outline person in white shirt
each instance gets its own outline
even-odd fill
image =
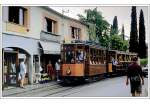
[[[112,69],[114,73],[116,70],[116,65],[118,65],[117,59],[116,61],[113,57],[112,60]]]
[[[22,59],[21,58],[19,67],[20,69],[19,75],[20,79],[20,87],[23,88],[24,88],[24,84],[23,86],[24,82],[24,81],[26,73],[26,66],[24,62],[26,60]]]
[[[56,75],[57,81],[60,81],[59,78],[60,66],[60,64],[61,60],[59,58],[58,62],[55,63]]]

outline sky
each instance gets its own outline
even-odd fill
[[[123,24],[124,25],[125,31],[125,35],[129,37],[130,36],[130,32],[131,16],[131,8],[133,7],[129,6],[96,6],[98,11],[100,11],[105,20],[107,20],[111,25],[113,22],[114,16],[117,16],[119,29],[120,29],[121,32],[121,28]],[[64,12],[64,15],[77,19],[78,19],[77,13],[78,14],[80,14],[85,15],[84,10],[87,9],[92,9],[96,7],[92,6],[79,6],[81,7],[70,6],[66,7],[62,6],[64,7],[49,7],[51,8],[61,13],[62,13],[62,10],[67,11],[69,10],[69,12]],[[146,40],[148,43],[148,7],[146,6],[137,6],[137,25],[139,21],[140,10],[142,9],[144,14],[145,23],[146,33]]]

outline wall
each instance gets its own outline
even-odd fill
[[[7,14],[8,9],[7,7],[3,7],[3,30],[1,31],[8,33],[17,35],[22,36],[28,37],[36,39],[40,39],[40,34],[41,30],[44,30],[44,21],[43,21],[45,16],[48,16],[54,18],[56,21],[57,19],[57,35],[61,35],[62,36],[61,39],[67,38],[67,40],[71,40],[71,35],[70,30],[69,30],[71,25],[76,25],[74,26],[80,27],[82,32],[81,33],[82,36],[81,37],[82,40],[87,40],[88,38],[87,26],[84,25],[79,22],[77,22],[71,19],[65,18],[62,16],[55,13],[50,10],[44,8],[42,7],[33,6],[29,7],[26,7],[24,8],[28,8],[28,24],[27,28],[18,25],[10,24],[7,23],[8,17],[7,19],[8,14]],[[17,28],[17,30],[21,31],[22,32],[11,31],[14,30]],[[7,29],[8,27],[12,29],[11,30]]]

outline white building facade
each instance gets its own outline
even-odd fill
[[[88,35],[88,26],[85,24],[79,21],[65,16],[53,10],[48,7],[38,7],[34,6],[30,7],[14,6],[3,6],[2,9],[2,37],[3,59],[3,66],[2,70],[3,74],[3,83],[4,87],[6,86],[13,85],[17,85],[18,81],[17,78],[19,71],[19,59],[24,58],[27,68],[27,72],[25,82],[25,84],[32,84],[36,82],[36,78],[38,74],[39,72],[40,74],[40,69],[39,67],[41,66],[45,74],[46,72],[46,65],[47,65],[49,61],[51,61],[53,66],[54,66],[55,62],[60,58],[60,47],[62,43],[67,42],[71,42],[71,40],[88,40],[89,36]]]

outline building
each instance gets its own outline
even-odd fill
[[[88,40],[88,25],[85,24],[75,19],[66,16],[53,10],[48,7],[40,7],[34,6],[30,7],[26,6],[25,7],[19,6],[3,6],[2,9],[2,37],[3,59],[3,66],[2,70],[3,74],[2,75],[4,88],[5,86],[16,85],[18,82],[17,78],[19,71],[19,59],[23,58],[23,59],[27,60],[25,61],[27,68],[27,72],[25,82],[25,84],[31,84],[35,83],[39,73],[40,73],[40,66],[42,67],[45,73],[46,73],[46,65],[47,65],[49,61],[51,61],[54,68],[55,61],[56,62],[60,57],[60,47],[63,42],[71,42],[71,40]]]

